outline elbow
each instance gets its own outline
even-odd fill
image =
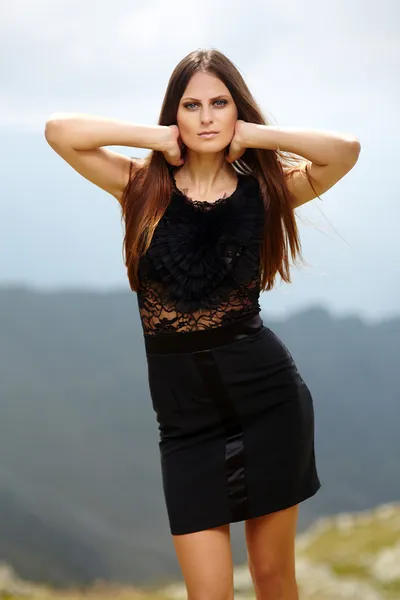
[[[358,157],[360,153],[361,149],[361,144],[359,139],[355,137],[350,141],[350,144],[352,148],[353,153]]]
[[[49,115],[51,116],[46,120],[44,130],[44,134],[46,141],[50,144],[60,139],[60,138],[64,133],[64,129],[62,120],[56,116]]]
[[[361,145],[359,139],[354,137],[349,138],[345,140],[343,148],[341,154],[341,162],[346,162],[344,163],[351,165],[349,166],[354,166],[358,160],[361,149]]]
[[[354,137],[350,139],[348,143],[349,145],[350,152],[355,159],[357,160],[359,156],[361,149],[361,145],[360,140],[356,137]]]

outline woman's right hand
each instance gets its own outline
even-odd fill
[[[182,150],[182,142],[180,139],[180,133],[179,129],[177,125],[169,125],[170,133],[170,141],[168,141],[164,150],[163,151],[164,156],[169,164],[176,166],[180,166],[184,164],[184,160],[181,156]]]

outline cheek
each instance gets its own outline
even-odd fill
[[[178,112],[177,119],[177,124],[180,131],[181,136],[190,136],[197,132],[195,123],[193,122],[194,120],[190,115]]]
[[[238,114],[235,106],[232,110],[228,111],[227,112],[226,120],[227,124],[227,126],[231,128],[233,130],[235,127],[236,122],[238,118]]]
[[[231,139],[234,133],[237,120],[237,115],[236,111],[228,111],[230,112],[225,115],[223,127],[224,127],[224,132],[227,138]]]

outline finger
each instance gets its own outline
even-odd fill
[[[184,160],[185,159],[176,157],[177,158],[172,159],[172,164],[174,164],[174,166],[181,166],[184,162]]]
[[[232,144],[229,146],[229,150],[225,158],[229,163],[233,162],[234,156],[234,150]]]
[[[166,155],[167,161],[171,164],[175,166],[181,166],[179,165],[183,164],[184,160],[180,155],[180,153],[176,153],[172,154],[168,154]]]

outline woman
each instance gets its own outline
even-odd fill
[[[294,547],[299,503],[314,495],[321,486],[315,463],[313,399],[287,348],[260,318],[259,294],[273,288],[277,274],[290,283],[289,254],[295,261],[301,250],[294,209],[328,190],[356,164],[360,149],[359,139],[349,135],[269,126],[235,65],[218,50],[190,52],[176,67],[169,81],[158,126],[146,126],[87,115],[53,115],[46,123],[46,138],[55,151],[83,176],[118,199],[125,225],[124,251],[129,281],[137,296],[144,337],[151,397],[159,426],[163,487],[173,541],[190,599],[233,599],[233,570],[230,542],[230,522],[244,521],[249,565],[258,599],[298,599],[295,574]],[[152,150],[145,159],[131,159],[104,148],[109,145],[133,146]]]

